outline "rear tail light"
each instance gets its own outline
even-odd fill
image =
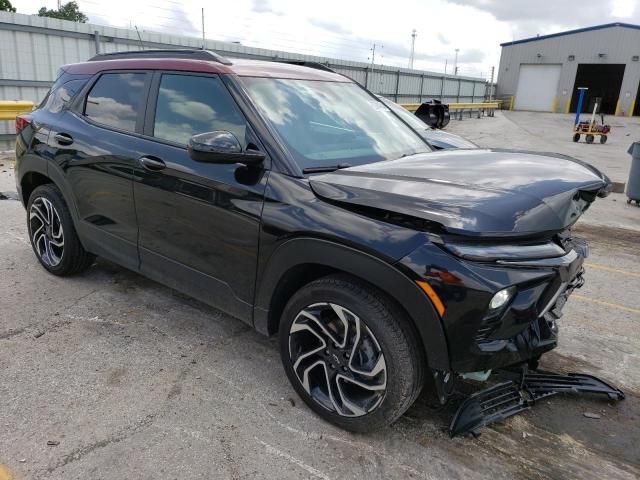
[[[21,131],[26,127],[31,124],[32,118],[32,116],[28,114],[21,114],[16,116],[15,125],[16,134],[20,134]]]

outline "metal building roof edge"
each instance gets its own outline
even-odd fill
[[[630,28],[640,30],[640,25],[637,25],[619,22],[610,23],[577,29],[561,32],[522,39],[509,42],[501,43],[501,47],[514,45],[563,36],[586,32],[616,27]]]

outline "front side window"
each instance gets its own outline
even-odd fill
[[[164,74],[161,79],[156,109],[153,135],[158,138],[181,144],[187,144],[190,137],[194,135],[220,130],[232,132],[237,138],[244,149],[247,142],[246,138],[247,124],[236,103],[218,77],[195,76],[174,74]]]
[[[84,114],[96,122],[123,130],[134,132],[138,115],[144,96],[145,73],[108,73],[101,76],[92,88],[87,97]]]
[[[356,165],[397,158],[430,150],[426,143],[383,104],[357,85],[349,82],[334,82],[310,80],[296,80],[252,77],[244,77],[242,80],[254,101],[273,126],[301,168],[329,166],[339,164]]]

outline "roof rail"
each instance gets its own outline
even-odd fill
[[[307,67],[329,72],[336,73],[335,71],[326,65],[318,62],[308,61],[302,60],[276,59],[275,62],[295,65]]]
[[[233,65],[230,60],[210,50],[194,49],[157,49],[153,50],[123,51],[110,53],[98,54],[87,61],[95,61],[119,59],[138,58],[185,58],[212,61],[226,65]]]

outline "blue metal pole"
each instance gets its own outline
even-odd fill
[[[588,89],[584,88],[579,88],[579,97],[577,107],[575,120],[574,125],[578,126],[580,117],[585,91]]]

